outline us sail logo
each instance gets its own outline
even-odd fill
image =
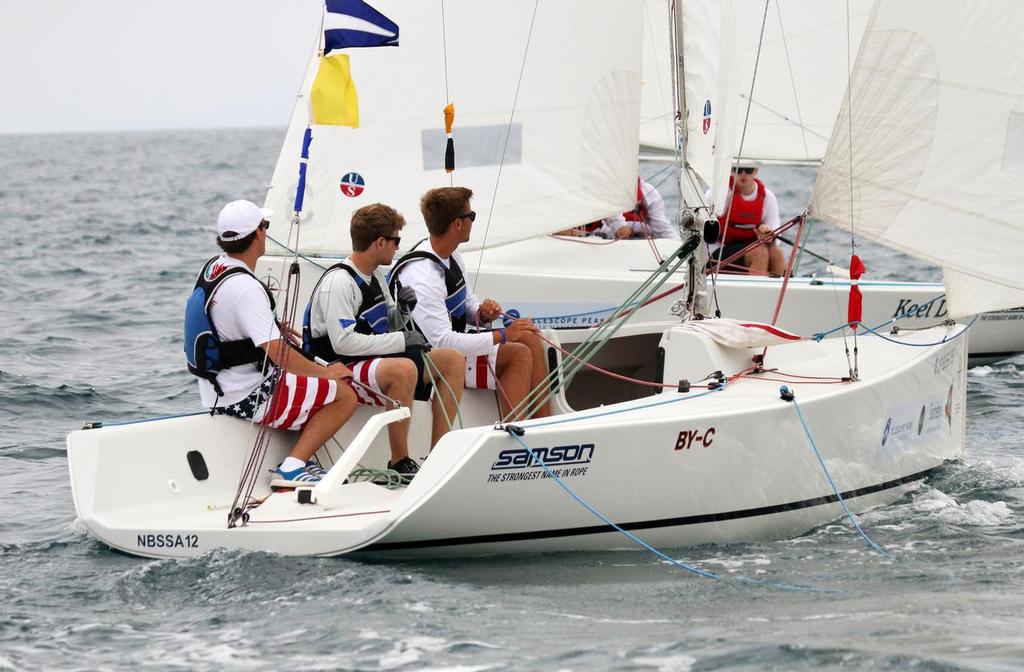
[[[359,173],[351,172],[343,176],[340,181],[340,190],[345,196],[352,197],[357,197],[362,193],[365,187],[365,182],[363,177]]]
[[[711,124],[712,118],[712,108],[710,99],[707,99],[704,105],[703,116],[703,133],[706,134],[709,132]]]

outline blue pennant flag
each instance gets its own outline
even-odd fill
[[[326,0],[326,10],[324,24],[324,34],[325,40],[324,55],[329,55],[332,51],[345,48],[389,46],[398,46],[399,38],[399,26],[362,0]]]

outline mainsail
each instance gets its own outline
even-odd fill
[[[354,209],[380,201],[397,208],[409,222],[402,236],[411,242],[427,235],[417,204],[424,190],[450,184],[444,168],[445,132],[442,110],[449,101],[455,104],[456,183],[473,189],[477,225],[472,240],[460,249],[496,246],[600,219],[630,208],[634,202],[638,155],[642,12],[614,0],[566,0],[535,4],[476,0],[403,2],[381,0],[373,4],[402,28],[399,47],[351,52],[351,73],[358,89],[360,127],[314,126],[298,246],[303,255],[344,256],[350,249],[348,223]],[[286,230],[293,209],[302,137],[309,120],[307,95],[318,62],[313,56],[278,159],[266,202],[275,212],[274,231]]]
[[[847,42],[855,53],[870,9],[870,0],[737,0],[736,17],[722,37],[730,41],[732,57],[737,60],[738,108],[743,115],[751,101],[742,154],[747,159],[764,163],[817,164],[824,155],[845,91],[849,69]],[[667,12],[667,0],[647,0],[645,4],[642,108],[640,139],[644,152],[664,152],[674,149],[668,23],[663,19]],[[696,25],[697,31],[685,33],[683,45],[688,48],[708,35]],[[683,6],[684,11],[700,11],[701,2],[686,1]],[[759,55],[758,48],[766,1],[769,6]],[[697,61],[704,59],[698,48],[692,50]],[[741,115],[737,136],[744,131]],[[750,97],[751,81],[755,86]]]
[[[965,3],[954,0],[884,0],[876,3],[858,54],[847,98],[815,184],[810,210],[813,216],[944,268],[949,314],[954,317],[1024,305],[1024,264],[1019,263],[1020,249],[1024,249],[1024,203],[1019,196],[1024,174],[1024,57],[1016,41],[1024,30],[1024,4],[1011,0],[990,0]]]

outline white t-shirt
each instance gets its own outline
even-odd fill
[[[211,320],[222,342],[250,338],[258,347],[281,337],[266,291],[260,282],[249,274],[236,273],[222,282],[214,292],[209,311]],[[264,379],[265,375],[257,365],[247,364],[221,370],[217,375],[217,380],[224,394],[219,400],[212,384],[199,378],[199,389],[202,404],[207,407],[231,405],[247,397]],[[238,267],[247,268],[244,262],[223,253],[213,266]],[[272,370],[273,364],[268,362],[268,375]]]
[[[320,284],[316,296],[311,297],[310,330],[313,337],[329,336],[334,350],[339,356],[348,357],[393,354],[403,352],[405,348],[405,338],[399,330],[384,334],[367,335],[355,332],[356,319],[362,300],[361,289],[349,273],[342,269],[337,269],[327,274]],[[395,309],[382,268],[377,268],[373,274],[383,291],[388,308],[389,327],[394,329]],[[372,278],[363,274],[348,258],[342,262],[354,270],[368,284]]]
[[[432,347],[439,348],[453,348],[468,357],[490,353],[493,343],[492,333],[467,334],[453,331],[445,301],[448,295],[444,279],[444,273],[433,260],[425,259],[405,265],[399,272],[398,278],[402,285],[414,288],[418,301],[412,313],[414,320]],[[449,259],[442,258],[433,250],[428,239],[423,241],[413,249],[427,251],[439,257],[446,267],[455,262],[466,277],[466,317],[469,324],[475,324],[480,303],[469,284],[464,262],[457,252]]]

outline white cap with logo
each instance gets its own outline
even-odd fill
[[[239,240],[254,232],[263,220],[269,220],[273,213],[270,209],[259,207],[249,200],[237,200],[229,203],[223,207],[218,216],[217,223],[218,237],[220,241],[229,242]]]

